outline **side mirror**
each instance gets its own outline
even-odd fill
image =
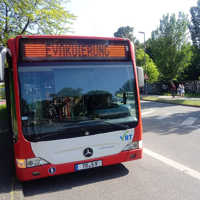
[[[138,79],[138,83],[140,88],[143,87],[144,87],[144,72],[142,67],[136,66]]]
[[[6,48],[1,46],[0,49],[0,82],[3,82],[4,80],[4,74],[5,64],[7,52],[10,56],[11,55],[10,50]]]

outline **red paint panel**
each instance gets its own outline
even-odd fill
[[[74,166],[81,163],[94,161],[97,160],[102,160],[103,162],[103,166],[105,166],[117,164],[128,161],[135,160],[142,158],[142,149],[136,149],[138,150],[125,151],[115,155],[93,159],[85,161],[82,161],[70,163],[55,165],[51,164],[38,167],[29,168],[23,169],[16,168],[16,170],[17,178],[21,181],[26,181],[35,179],[44,178],[49,176],[53,176],[57,175],[70,173],[75,172]],[[54,167],[56,170],[54,174],[53,175],[48,172],[50,167]],[[41,174],[37,176],[32,175],[33,172],[38,172]],[[131,155],[135,155],[135,157],[131,159]]]

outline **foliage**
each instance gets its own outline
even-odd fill
[[[5,88],[4,84],[0,83],[0,99],[5,99]]]
[[[197,5],[196,7],[192,7],[190,10],[191,16],[191,23],[189,27],[190,28],[191,38],[193,42],[193,43],[196,47],[200,49],[200,0],[198,0]]]
[[[152,37],[147,43],[147,49],[154,61],[157,66],[160,73],[160,79],[167,81],[170,81],[177,78],[183,71],[191,62],[192,53],[190,45],[189,46],[187,42],[188,18],[183,13],[179,13],[178,18],[173,13],[170,17],[169,14],[163,16],[163,17],[160,21],[160,25],[158,29],[152,32]]]
[[[18,0],[0,0],[0,44],[6,45],[8,39],[17,35],[28,34],[59,34],[64,33],[70,29],[66,24],[71,24],[75,17],[74,15],[67,11],[64,6],[69,0],[22,0],[24,1]]]
[[[143,49],[137,49],[136,52],[136,58],[137,66],[142,66],[144,68],[144,72],[148,77],[148,78],[147,82],[152,83],[158,80],[159,74],[158,70],[155,64],[151,58],[150,58],[148,54],[145,53]]]
[[[191,37],[193,44],[194,45],[192,49],[193,53],[192,61],[190,66],[184,71],[182,78],[185,80],[199,80],[200,78],[200,0],[198,0],[197,5],[196,7],[192,7],[190,10],[191,16],[191,22],[189,26]]]
[[[178,78],[179,81],[190,81],[199,80],[200,76],[200,49],[196,48],[195,46],[191,46],[192,56],[191,62],[190,65],[186,68],[185,69]]]
[[[135,42],[136,47],[136,56],[137,64],[138,66],[142,66],[144,68],[144,72],[147,74],[148,78],[147,82],[151,83],[155,82],[158,79],[159,73],[152,59],[145,53],[144,52],[141,48],[142,48],[142,46],[139,42],[134,36],[133,34],[134,30],[134,28],[129,26],[125,26],[127,27],[122,27],[118,28],[117,32],[114,33],[115,38],[116,37],[127,38],[133,42]],[[145,58],[144,56],[145,54]]]
[[[123,38],[127,38],[131,41],[134,42],[136,38],[135,39],[133,32],[134,34],[134,28],[129,26],[124,26],[126,27],[122,27],[118,28],[117,32],[114,33],[114,36],[117,37]]]

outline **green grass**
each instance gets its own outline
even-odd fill
[[[187,94],[186,92],[185,97],[191,97],[196,98],[194,97],[199,98],[200,98],[200,94],[188,93]]]
[[[195,94],[197,93],[185,93],[185,95],[183,96],[187,97],[196,98],[194,97],[199,98],[200,98],[200,94],[199,93]],[[161,95],[166,96],[172,96],[172,94],[170,93],[164,93]]]
[[[172,94],[170,93],[162,93],[163,96],[172,96]]]
[[[4,88],[5,87],[4,84],[0,84],[0,88]]]
[[[182,105],[195,106],[200,107],[200,101],[194,100],[189,100],[173,99],[174,98],[170,99],[166,99],[150,96],[145,96],[147,97],[142,97],[143,100],[154,101],[165,103],[169,103],[174,104]]]
[[[7,110],[6,105],[1,105],[0,108],[0,121],[3,120],[8,120],[8,114]]]
[[[0,85],[0,99],[5,99],[5,90],[4,85]]]

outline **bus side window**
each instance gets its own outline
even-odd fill
[[[15,105],[14,88],[14,84],[12,76],[13,76],[12,67],[12,62],[11,57],[7,57],[7,61],[8,65],[5,69],[5,84],[6,96],[7,108],[9,120],[9,131],[11,131],[13,138],[16,143],[17,140],[18,130],[17,123],[16,110]]]

